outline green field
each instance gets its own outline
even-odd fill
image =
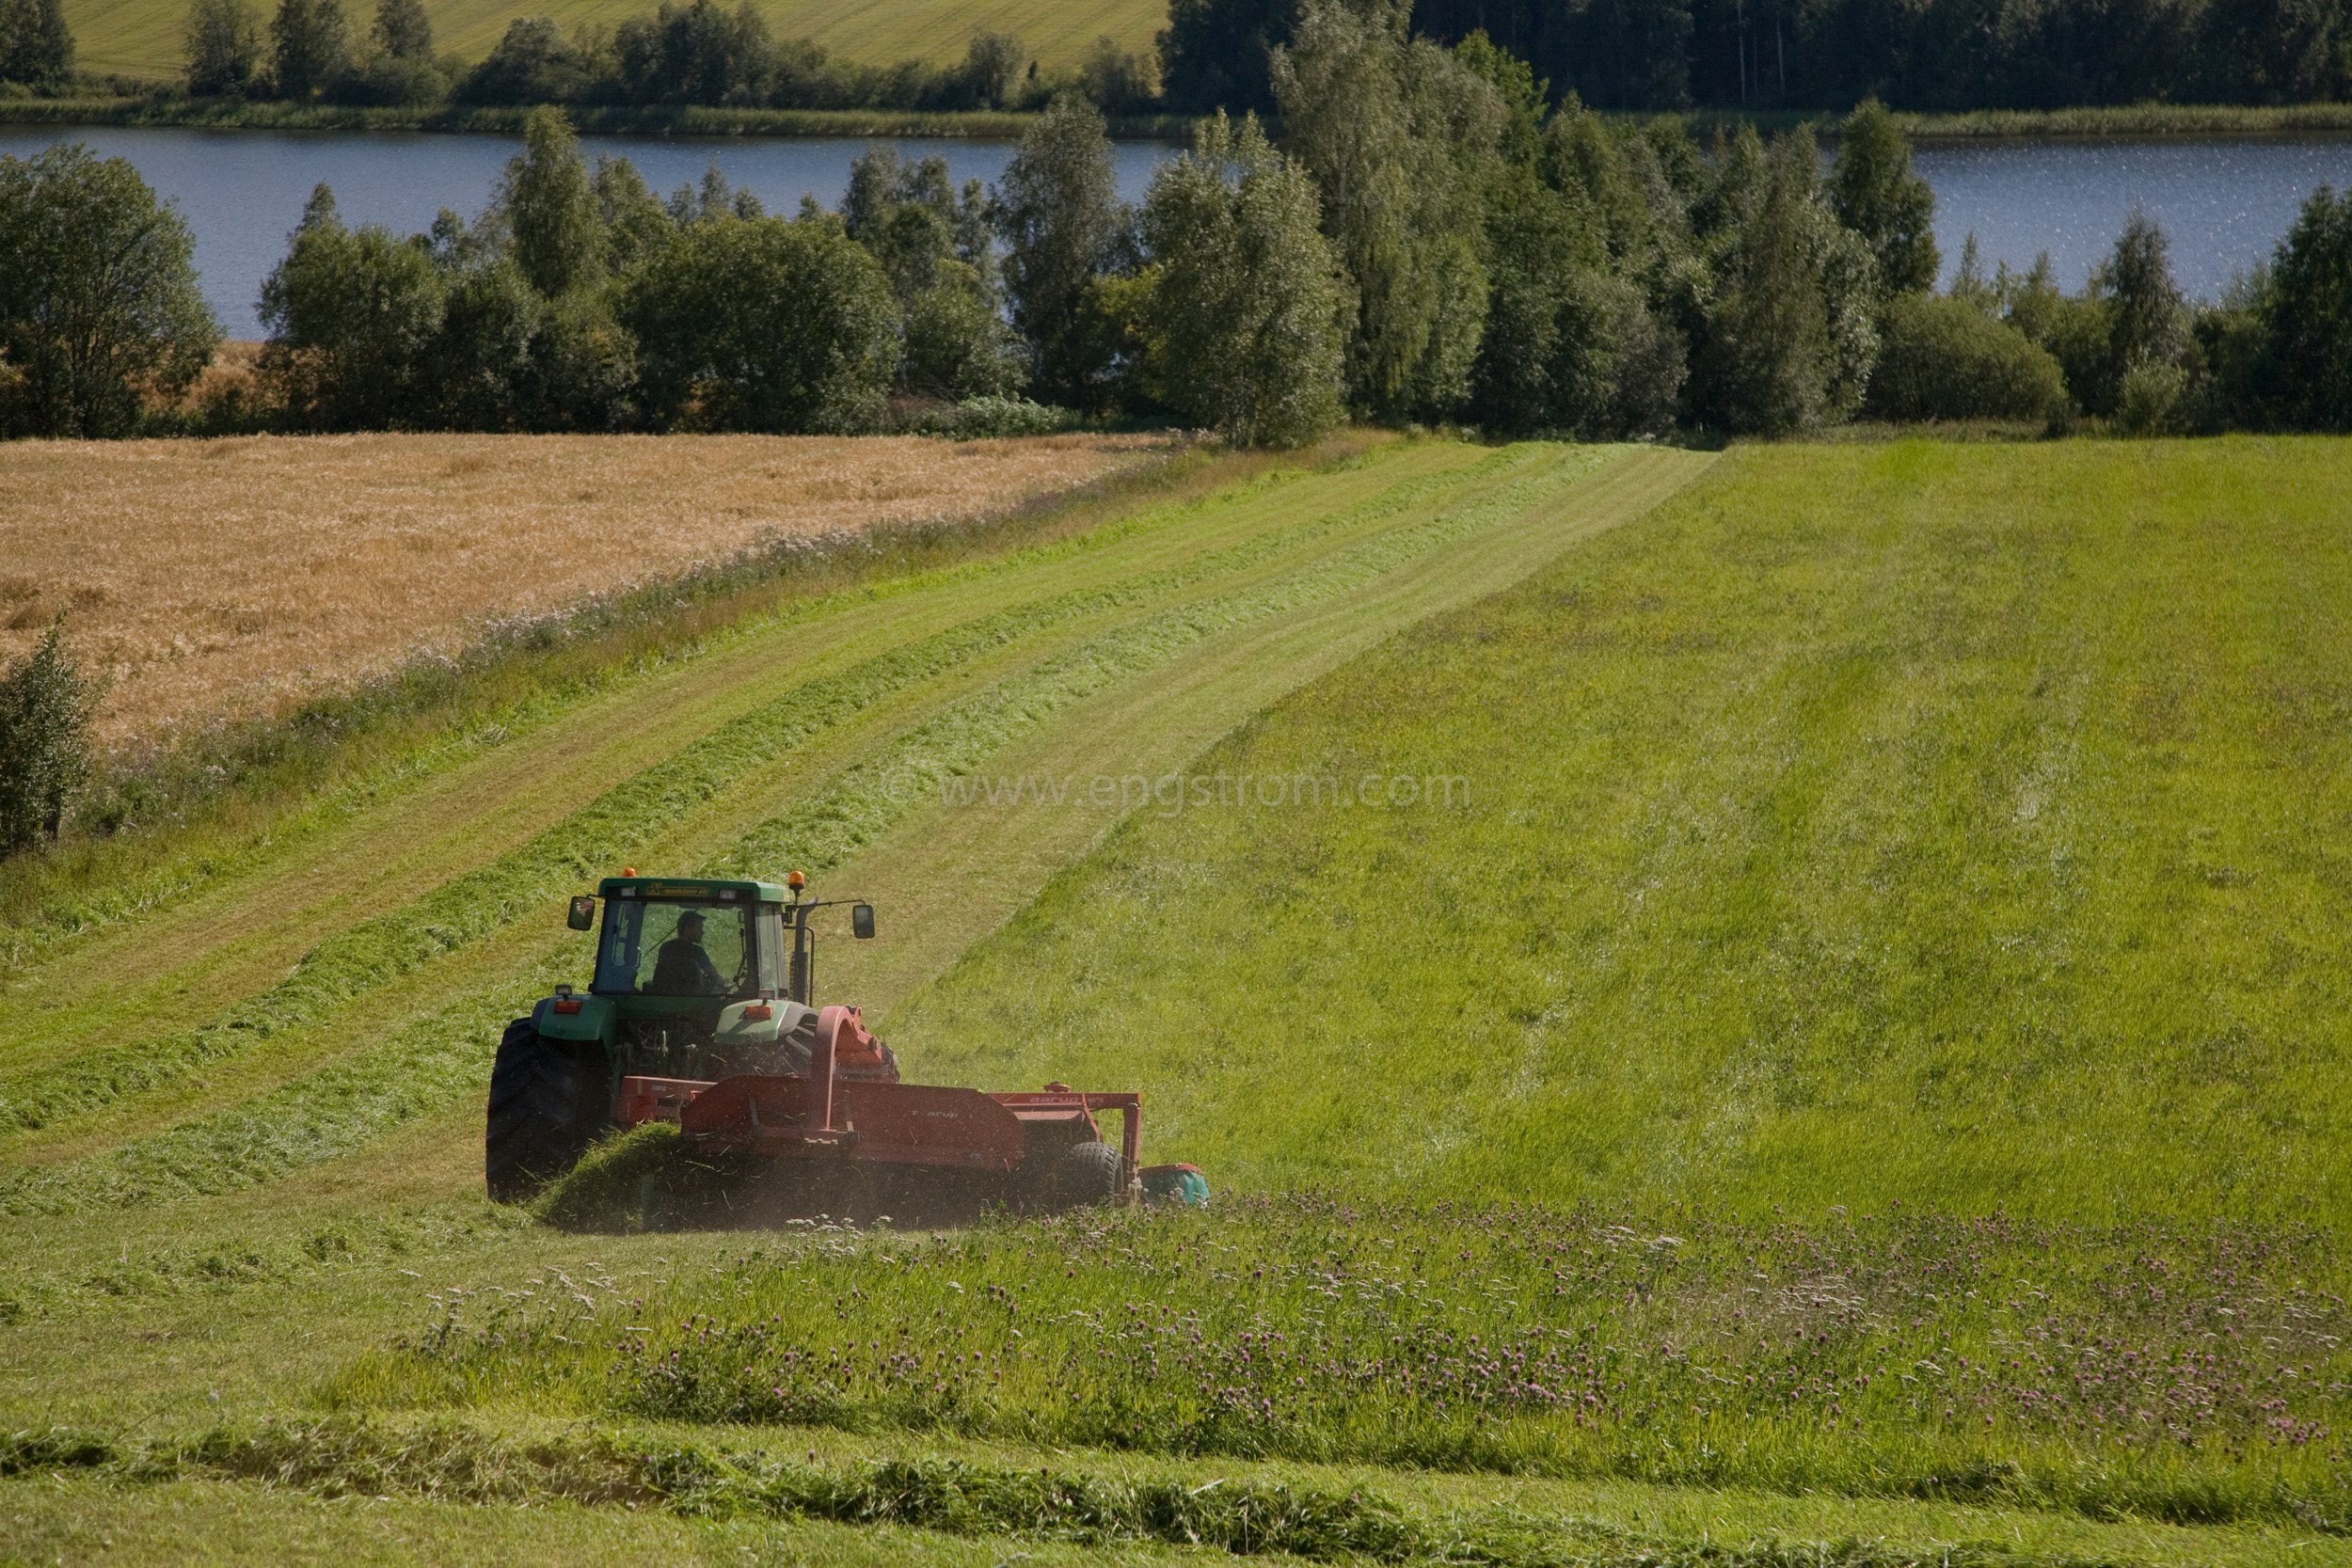
[[[0,1558],[611,1560],[658,1550],[716,1561],[1286,1561],[2296,1563],[2348,1561],[2343,1041],[2352,827],[2343,442],[1634,450],[1393,443],[1144,509],[1061,543],[780,610],[594,693],[505,716],[235,841],[205,840],[12,935],[0,1038],[0,1185],[15,1241],[0,1275]],[[1223,1194],[1207,1214],[1099,1216],[934,1235],[559,1230],[479,1200],[479,1104],[498,1023],[583,958],[560,899],[617,863],[812,875],[882,906],[883,940],[828,950],[823,990],[863,1002],[919,1078],[1141,1087],[1150,1156],[1203,1164]]]
[[[778,39],[813,38],[841,57],[877,66],[914,57],[936,65],[961,60],[971,39],[981,31],[1010,32],[1021,39],[1044,71],[1074,67],[1101,36],[1149,59],[1167,8],[1153,0],[983,0],[978,4],[950,4],[946,0],[867,0],[856,5],[825,5],[814,0],[766,0],[755,6]],[[153,78],[177,76],[183,68],[183,38],[187,8],[182,0],[66,0],[65,14],[76,40],[79,69]],[[611,25],[656,8],[648,0],[565,0],[547,7],[512,0],[426,0],[437,50],[476,61],[495,46],[511,22],[528,16],[550,16],[568,31],[588,24]],[[373,9],[363,4],[345,8],[362,33]]]

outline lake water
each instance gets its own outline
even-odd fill
[[[262,278],[278,264],[314,184],[328,182],[345,223],[379,222],[400,233],[423,231],[445,206],[472,218],[487,202],[504,166],[521,148],[519,135],[304,133],[94,127],[69,130],[0,125],[0,154],[31,155],[59,139],[79,139],[101,156],[126,158],[159,193],[177,199],[194,232],[204,292],[230,338],[261,337],[256,309]],[[846,192],[850,163],[870,143],[845,139],[710,139],[582,136],[585,152],[628,157],[658,194],[698,181],[714,162],[731,184],[749,187],[771,211],[791,215],[805,193],[833,208]],[[934,140],[898,142],[906,156],[943,155],[958,186],[969,177],[996,182],[1016,147],[1010,142]],[[1140,199],[1157,165],[1175,150],[1159,144],[1122,143],[1116,148],[1118,182],[1125,199]]]
[[[1966,232],[1976,231],[1987,272],[2001,259],[2022,269],[2047,249],[2064,288],[2078,288],[2137,203],[2144,203],[2171,235],[2174,271],[2192,296],[2217,294],[2234,273],[2267,256],[2312,189],[2323,182],[2352,189],[2352,137],[2175,143],[2075,141],[1920,147],[1914,159],[1938,196],[1936,228],[1949,278]],[[31,154],[63,135],[130,161],[159,192],[177,199],[194,229],[205,292],[231,337],[259,336],[255,307],[262,280],[279,259],[313,184],[331,183],[346,222],[380,221],[401,233],[424,230],[443,206],[472,215],[485,204],[504,162],[519,150],[519,138],[491,135],[242,132],[117,128],[70,130],[0,125],[0,153]],[[698,139],[598,136],[582,138],[588,152],[628,156],[658,192],[698,179],[714,161],[730,182],[750,187],[773,212],[793,213],[804,192],[832,207],[846,188],[850,161],[868,144],[854,140]],[[901,141],[906,155],[944,154],[956,181],[999,178],[1013,144],[967,141]],[[1128,199],[1139,198],[1169,146],[1126,142],[1117,148],[1119,187]]]
[[[2268,259],[2311,192],[2322,183],[2352,190],[2352,137],[2198,142],[2077,141],[1920,147],[1913,161],[1937,195],[1936,230],[1948,283],[1968,231],[1975,230],[1988,277],[1998,260],[2025,269],[2040,251],[2049,251],[2061,287],[2081,288],[2092,265],[2106,257],[2133,206],[2143,203],[2168,231],[2174,275],[2192,298],[2217,296],[2234,275]]]

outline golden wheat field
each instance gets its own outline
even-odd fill
[[[0,659],[21,657],[62,610],[74,650],[112,680],[96,728],[103,742],[158,737],[176,724],[258,706],[390,666],[413,652],[457,646],[497,618],[548,610],[730,557],[765,540],[929,518],[976,516],[1086,482],[1147,454],[1156,437],[1080,436],[958,443],[916,437],[366,436],[0,445]]]

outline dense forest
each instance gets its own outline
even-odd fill
[[[2082,292],[2061,293],[2047,266],[1984,277],[1969,245],[1944,293],[1931,196],[1891,114],[1873,101],[1845,118],[1828,171],[1808,130],[1766,140],[1747,126],[1702,150],[1674,119],[1628,120],[1547,101],[1530,66],[1478,33],[1450,49],[1411,32],[1405,6],[1310,0],[1268,71],[1285,138],[1272,145],[1254,116],[1211,118],[1134,209],[1118,199],[1104,118],[1083,94],[1065,93],[1040,117],[995,188],[951,187],[943,162],[868,151],[838,209],[776,216],[718,177],[659,198],[625,159],[586,161],[561,110],[537,109],[488,211],[408,236],[346,223],[321,186],[260,299],[269,336],[256,377],[190,395],[219,338],[196,285],[186,226],[125,165],[62,145],[30,160],[0,159],[0,433],[90,436],[163,430],[430,428],[508,430],[1005,431],[1046,428],[1077,417],[1216,426],[1238,443],[1294,444],[1352,419],[1603,438],[1800,433],[1855,420],[1998,420],[2059,433],[2088,419],[2121,433],[2352,426],[2352,206],[2322,187],[2268,263],[2217,301],[2191,306],[2172,279],[2162,230],[2136,214]]]
[[[2342,0],[1414,0],[1415,29],[1448,43],[1480,31],[1534,66],[1555,100],[1571,91],[1596,108],[1655,111],[1709,108],[1840,110],[1871,96],[1899,109],[2033,108],[2160,102],[2266,104],[2341,100],[2352,89],[2352,34]],[[1273,107],[1269,50],[1293,37],[1299,0],[1174,0],[1159,49],[1167,101],[1176,108]]]

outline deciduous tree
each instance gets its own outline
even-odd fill
[[[63,15],[60,0],[0,0],[0,82],[15,83],[46,93],[62,92],[72,85],[75,47],[73,37]]]
[[[1445,417],[1465,399],[1486,318],[1488,281],[1478,253],[1483,204],[1504,120],[1503,103],[1493,87],[1427,41],[1407,40],[1406,6],[1380,0],[1361,12],[1338,0],[1307,0],[1289,45],[1274,52],[1272,71],[1292,156],[1312,176],[1320,194],[1325,232],[1332,239],[1357,295],[1357,318],[1347,344],[1347,383],[1351,400],[1385,417]]]
[[[2274,396],[2288,422],[2306,428],[2333,431],[2352,430],[2352,200],[2323,184],[2305,201],[2296,221],[2278,247],[2261,311],[2267,339],[2265,357]]]
[[[0,435],[94,437],[130,434],[136,424],[145,394],[177,398],[210,361],[220,339],[217,325],[197,286],[190,230],[172,205],[161,203],[126,160],[99,160],[79,143],[56,145],[27,160],[0,156],[0,356],[22,373],[0,392]]]
[[[1291,446],[1311,439],[1341,422],[1343,291],[1334,253],[1321,231],[1314,182],[1268,146],[1253,115],[1235,130],[1222,112],[1197,131],[1193,150],[1161,167],[1142,214],[1143,234],[1156,263],[1150,311],[1159,383],[1168,401],[1244,445]]]
[[[852,433],[873,428],[881,418],[899,356],[899,320],[890,286],[879,264],[829,214],[793,222],[721,215],[687,226],[642,264],[625,291],[619,317],[638,340],[643,400],[657,421],[704,428],[793,433]]]
[[[36,649],[0,674],[0,855],[30,848],[42,836],[57,838],[70,795],[87,774],[90,759],[86,732],[103,690],[101,683],[84,674],[65,645],[63,616],[57,618]]]
[[[1858,410],[1878,354],[1876,265],[1862,238],[1837,222],[1820,198],[1818,147],[1802,129],[1781,138],[1767,152],[1752,127],[1742,126],[1722,160],[1721,186],[1708,205],[1717,256],[1713,291],[1705,309],[1705,338],[1691,388],[1693,410],[1704,422],[1735,431],[1778,435],[1849,419]]]
[[[347,25],[339,0],[281,0],[271,24],[272,60],[275,91],[278,98],[301,102],[318,95],[350,69]]]
[[[261,56],[260,28],[253,12],[243,0],[193,0],[184,31],[185,79],[190,94],[198,96],[241,95],[253,86]]]
[[[1007,245],[1004,271],[1013,324],[1032,348],[1034,387],[1048,401],[1089,408],[1100,400],[1099,381],[1106,367],[1098,341],[1085,330],[1081,307],[1095,276],[1113,266],[1130,218],[1117,194],[1113,155],[1101,111],[1080,95],[1069,94],[1057,98],[1025,137],[993,194],[993,213]]]
[[[598,201],[578,141],[563,109],[545,106],[532,110],[525,122],[525,150],[507,163],[494,203],[511,236],[510,252],[525,278],[543,295],[553,297],[578,287],[591,287],[602,280],[605,248]]]
[[[446,285],[425,237],[396,238],[379,224],[350,230],[342,223],[331,190],[323,183],[314,190],[286,256],[262,285],[260,315],[269,333],[262,368],[294,422],[314,429],[387,429],[433,422],[429,353],[440,331],[448,303]]]
[[[1909,141],[1883,104],[1872,98],[1860,105],[1841,123],[1836,161],[1830,182],[1830,203],[1840,222],[1862,236],[1877,261],[1882,289],[1891,295],[1933,289],[1941,262],[1932,230],[1934,200],[1932,190],[1912,166]]]
[[[421,0],[379,0],[372,30],[373,40],[383,53],[397,59],[430,60],[433,55],[433,30]]]

